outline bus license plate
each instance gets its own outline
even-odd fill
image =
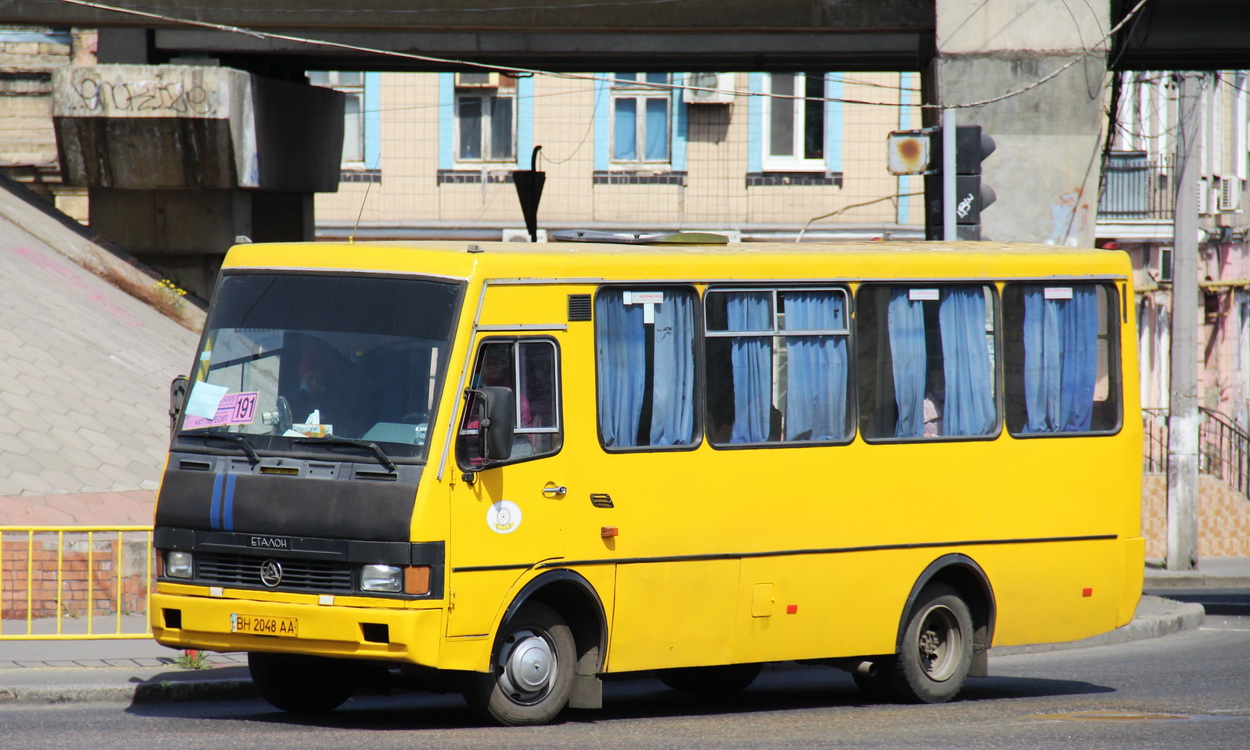
[[[283,637],[298,637],[297,632],[298,619],[291,617],[272,617],[241,614],[231,614],[231,633],[265,635]]]

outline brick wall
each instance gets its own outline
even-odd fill
[[[14,619],[87,616],[89,607],[93,615],[116,615],[120,604],[121,614],[139,614],[145,611],[148,586],[147,545],[146,534],[123,537],[119,563],[117,535],[98,535],[90,542],[85,533],[66,533],[59,544],[55,533],[36,533],[31,544],[25,533],[5,533],[0,549],[0,619]],[[58,581],[58,556],[60,572]]]

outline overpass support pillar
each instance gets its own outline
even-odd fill
[[[129,252],[203,297],[209,295],[224,253],[239,234],[257,241],[296,241],[313,239],[313,193],[337,190],[343,133],[343,96],[337,92],[299,84],[269,80],[237,70],[213,66],[147,65],[101,65],[58,69],[54,75],[54,122],[62,171],[70,183],[89,187],[91,227]]]
[[[956,106],[959,125],[979,125],[996,141],[996,153],[983,164],[983,182],[994,189],[998,200],[982,214],[982,237],[990,240],[1041,242],[1090,248],[1094,241],[1102,145],[1106,126],[1107,70],[1105,37],[1109,28],[1109,0],[1075,3],[1058,0],[936,0],[936,54],[925,81],[925,101],[947,107]],[[928,109],[926,125],[939,125],[940,113]]]

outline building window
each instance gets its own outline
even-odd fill
[[[825,74],[814,73],[775,73],[767,76],[765,82],[763,129],[763,169],[770,171],[826,171]]]
[[[455,98],[456,140],[456,161],[461,162],[516,162],[516,79],[495,73],[461,73],[456,76]]]
[[[366,134],[365,115],[365,74],[358,71],[308,71],[309,84],[339,91],[345,95],[344,138],[341,163],[347,168],[363,168],[365,164],[365,140]]]
[[[650,164],[670,162],[670,119],[672,93],[670,89],[652,87],[645,84],[669,85],[671,76],[666,73],[615,73],[611,91],[612,161],[618,164]]]

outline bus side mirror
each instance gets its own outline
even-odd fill
[[[188,376],[184,375],[179,375],[172,380],[170,386],[169,414],[170,422],[171,441],[173,436],[176,425],[181,414],[183,404],[188,390],[189,382]]]
[[[485,386],[474,390],[478,397],[479,419],[479,431],[482,457],[487,461],[506,460],[512,453],[513,435],[516,426],[515,399],[512,389],[498,386]]]

